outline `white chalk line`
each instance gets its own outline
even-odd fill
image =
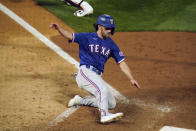
[[[33,27],[25,21],[20,17],[13,12],[9,9],[0,3],[0,10],[6,14],[16,22],[19,24],[33,35],[41,41],[47,46],[54,51],[60,56],[66,60],[70,63],[74,65],[74,67],[78,68],[79,70],[79,63],[73,58],[54,43],[47,38],[38,31]]]
[[[78,107],[76,106],[72,107],[69,108],[59,115],[53,120],[49,122],[48,126],[51,127],[49,126],[54,126],[58,124],[60,122],[61,122],[66,118],[67,118],[78,109],[79,109],[79,105]]]
[[[33,27],[25,21],[24,20],[9,9],[0,3],[0,10],[6,14],[16,22],[19,24],[33,35],[41,41],[47,46],[55,52],[64,59],[66,60],[73,65],[74,65],[75,68],[79,69],[79,62],[78,62],[68,54],[59,47],[53,42],[51,41],[43,35]],[[149,104],[144,102],[140,100],[135,99],[131,100],[127,98],[121,94],[110,85],[106,82],[108,86],[112,91],[115,97],[119,100],[123,102],[135,104],[139,106],[147,107],[151,107],[159,110],[163,112],[170,112],[171,110],[171,108],[170,107],[162,106],[154,104]],[[53,126],[57,124],[59,122],[63,120],[63,119],[68,117],[74,112],[78,109],[80,108],[78,107],[72,107],[74,108],[69,108],[59,115],[52,121],[48,124],[52,126]]]

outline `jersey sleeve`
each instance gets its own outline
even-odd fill
[[[86,39],[88,33],[74,33],[72,34],[73,40],[73,42],[75,42],[79,44],[82,44],[85,40],[86,42],[87,37]]]
[[[116,63],[122,63],[120,62],[124,61],[125,57],[123,53],[120,51],[119,47],[115,44],[114,44],[112,52],[112,57],[115,59]]]

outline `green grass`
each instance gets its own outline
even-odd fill
[[[94,31],[93,25],[96,21],[97,17],[102,14],[108,14],[114,17],[116,26],[117,26],[116,31],[183,31],[196,32],[196,0],[85,0],[90,3],[94,9],[94,14],[86,17],[79,18],[73,15],[77,8],[70,6],[65,5],[64,3],[59,0],[34,0],[40,5],[44,7],[51,12],[64,21],[74,29],[78,32],[90,32]]]

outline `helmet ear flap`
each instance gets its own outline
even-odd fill
[[[111,33],[113,36],[115,32],[115,28],[112,28]]]
[[[98,29],[98,24],[93,24],[94,27],[97,32]]]

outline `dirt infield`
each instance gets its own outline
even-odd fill
[[[126,78],[112,59],[106,64],[105,71],[103,76],[105,80],[126,97],[133,101],[129,103],[124,103],[118,100],[117,107],[112,112],[122,111],[126,115],[121,121],[105,125],[99,124],[98,112],[96,108],[82,107],[62,122],[49,128],[48,123],[56,118],[60,114],[67,109],[67,102],[76,94],[81,94],[85,96],[85,92],[78,89],[75,81],[71,75],[77,71],[74,67],[56,54],[50,49],[24,29],[3,13],[0,11],[0,61],[1,59],[0,70],[0,130],[4,131],[23,130],[67,130],[105,130],[109,131],[120,130],[147,131],[157,131],[165,125],[191,129],[196,129],[196,40],[196,33],[174,32],[118,32],[112,37],[126,56],[126,61],[131,68],[133,74],[140,84],[143,89],[139,90],[131,86]],[[55,31],[48,28],[51,22],[58,22],[63,27],[73,31],[71,28],[47,11],[40,7],[30,0],[0,0],[0,2],[20,16],[26,21],[51,40],[76,59],[78,61],[78,49],[77,44],[70,44]],[[159,109],[159,107],[169,107],[170,110],[166,112]]]

